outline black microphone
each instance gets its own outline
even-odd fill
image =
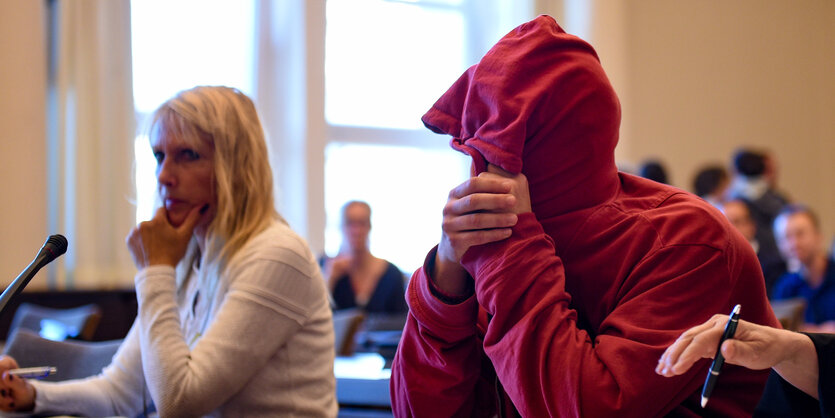
[[[66,252],[68,245],[67,239],[60,234],[50,235],[35,258],[26,268],[3,292],[0,296],[0,315],[10,300],[17,296],[41,268]]]

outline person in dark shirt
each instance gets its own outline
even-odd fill
[[[775,221],[775,233],[783,250],[800,269],[783,275],[776,284],[773,294],[773,299],[783,299],[803,297],[807,302],[803,331],[822,332],[835,332],[835,261],[827,255],[819,222],[815,213],[807,207],[800,205],[789,205],[780,213]]]
[[[392,263],[374,256],[369,250],[368,239],[371,228],[371,208],[366,202],[349,201],[342,208],[342,224],[343,240],[339,255],[323,261],[324,276],[328,282],[336,309],[360,308],[369,313],[399,314],[408,311],[404,296],[405,290],[403,273]]]
[[[773,289],[776,283],[787,271],[786,264],[776,247],[763,246],[757,239],[757,226],[751,216],[751,212],[747,203],[740,199],[734,199],[724,203],[722,210],[730,222],[743,236],[752,246],[758,258],[764,276],[767,292],[770,297],[773,293]]]
[[[779,213],[788,202],[786,197],[771,187],[775,180],[776,176],[775,166],[773,157],[769,160],[763,152],[747,149],[741,149],[734,154],[732,162],[734,178],[730,187],[729,197],[744,200],[748,205],[752,216],[757,226],[757,239],[761,246],[776,249],[776,243],[773,228],[773,223]]]

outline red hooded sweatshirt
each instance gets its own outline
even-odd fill
[[[620,118],[619,102],[590,44],[565,33],[549,16],[540,16],[507,34],[439,99],[422,120],[432,131],[452,135],[452,147],[472,155],[477,172],[485,171],[488,161],[512,173],[523,172],[529,181],[533,212],[520,215],[509,239],[468,249],[461,262],[475,281],[474,295],[459,303],[446,302],[429,275],[436,250],[429,253],[426,264],[413,275],[406,296],[411,310],[392,369],[391,390],[394,415],[430,417],[515,415],[530,417],[565,416],[607,417],[616,416],[706,415],[750,416],[761,394],[767,373],[726,365],[706,409],[699,408],[700,392],[710,360],[701,360],[688,373],[669,379],[653,372],[662,353],[685,330],[741,303],[743,320],[779,327],[766,298],[763,276],[752,248],[711,205],[684,191],[616,171],[614,157]]]

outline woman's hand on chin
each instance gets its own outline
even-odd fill
[[[180,226],[175,227],[168,220],[167,213],[164,207],[159,208],[152,219],[141,223],[132,229],[126,239],[126,243],[136,266],[140,270],[146,267],[154,265],[169,265],[174,267],[184,256],[195,227],[209,205],[201,207],[193,207]]]

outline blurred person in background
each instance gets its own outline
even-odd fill
[[[702,198],[715,207],[721,209],[723,203],[726,199],[727,192],[730,182],[727,170],[720,166],[709,166],[701,169],[694,178],[693,185],[693,189],[695,194]]]
[[[404,296],[405,290],[403,273],[391,262],[374,256],[369,250],[369,237],[371,229],[371,207],[364,201],[349,201],[342,208],[341,227],[343,238],[339,254],[332,258],[325,259],[323,263],[324,275],[329,285],[336,309],[359,308],[369,313],[401,314],[408,310]]]
[[[760,246],[767,248],[769,252],[777,250],[777,245],[773,229],[774,221],[787,202],[784,197],[770,188],[766,175],[766,159],[762,153],[747,149],[740,149],[733,157],[733,165],[734,175],[729,192],[729,199],[741,199],[747,203],[753,219],[757,227],[757,240]]]
[[[747,203],[740,199],[734,199],[726,202],[723,206],[723,212],[730,222],[746,239],[752,246],[759,260],[763,273],[769,298],[772,294],[773,288],[779,278],[787,271],[785,262],[776,248],[772,248],[761,246],[757,240],[757,227],[753,220]]]
[[[640,166],[639,175],[644,178],[664,184],[669,184],[669,180],[666,168],[659,160],[647,160]]]
[[[775,221],[775,230],[781,249],[790,261],[796,265],[797,270],[783,275],[776,284],[773,294],[773,299],[784,299],[801,297],[808,301],[804,320],[806,324],[800,329],[811,332],[835,332],[835,261],[827,254],[818,218],[812,210],[802,205],[789,205],[780,213]]]
[[[769,191],[785,204],[791,201],[786,195],[780,191],[778,187],[779,167],[776,157],[773,152],[769,150],[765,150],[761,154],[763,158],[764,167],[764,171],[763,175],[766,182],[767,182]]]

